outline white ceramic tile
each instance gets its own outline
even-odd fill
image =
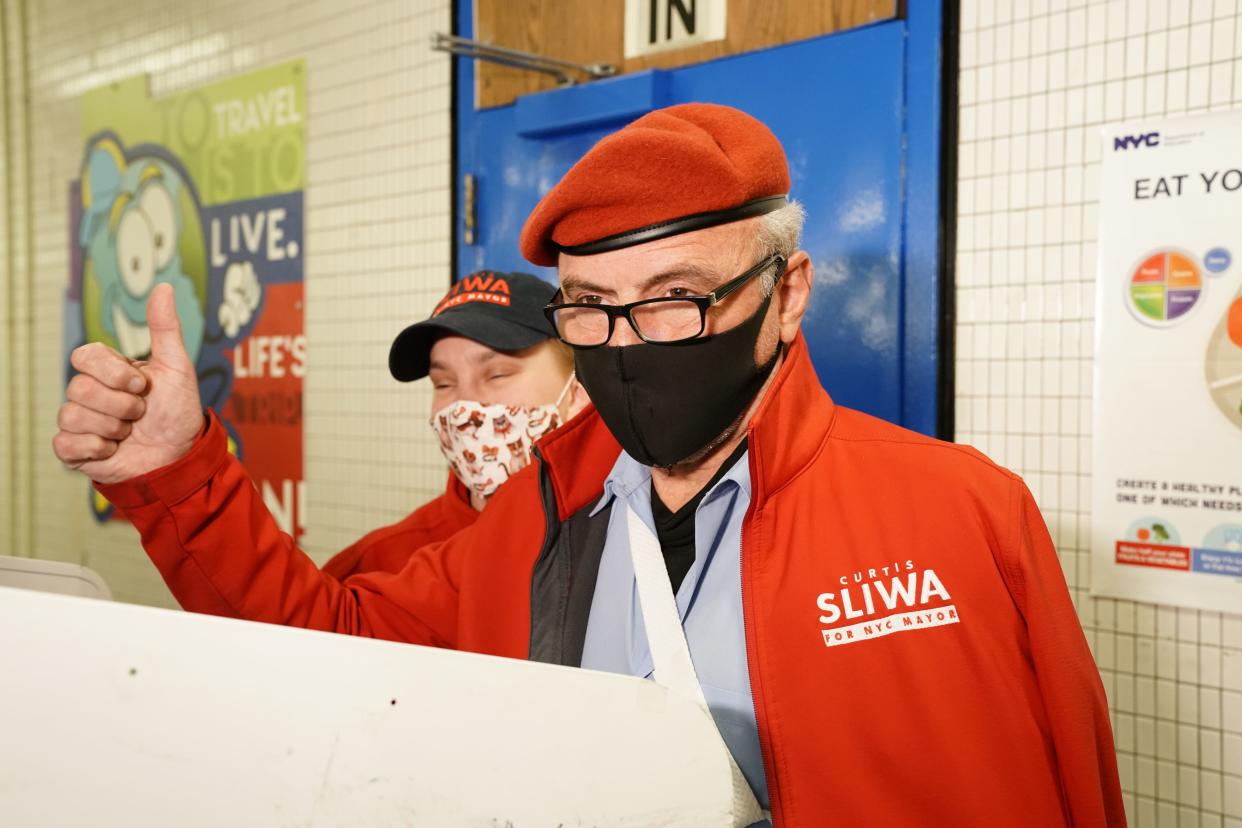
[[[1179,114],[1186,111],[1188,103],[1188,84],[1189,72],[1184,69],[1169,72],[1167,76],[1166,93],[1166,114]]]
[[[1221,685],[1223,689],[1242,691],[1242,651],[1230,648],[1222,650],[1221,659]]]
[[[1228,691],[1221,691],[1221,725],[1224,731],[1242,734],[1242,692]]]
[[[1242,776],[1242,734],[1224,733],[1221,738],[1221,769],[1227,774]]]
[[[1235,69],[1231,62],[1214,63],[1210,68],[1209,91],[1209,105],[1215,108],[1223,108],[1229,104],[1233,96],[1233,89]]]
[[[1217,729],[1221,728],[1222,714],[1222,692],[1218,689],[1204,686],[1200,688],[1200,723],[1203,727]]]
[[[1188,25],[1191,20],[1191,0],[1168,0],[1168,14],[1167,25],[1171,28]]]
[[[1218,730],[1200,727],[1198,731],[1200,739],[1199,753],[1201,765],[1206,769],[1219,771],[1223,768],[1222,759],[1222,732]]]
[[[1195,824],[1199,824],[1197,810],[1200,803],[1200,774],[1196,767],[1186,764],[1184,760],[1177,768],[1179,777],[1178,784],[1177,800],[1179,804],[1190,807],[1179,812],[1180,817],[1188,812],[1194,816]]]
[[[1208,106],[1210,98],[1210,84],[1211,80],[1210,67],[1206,65],[1194,66],[1189,70],[1188,79],[1187,104],[1190,111],[1202,110]]]
[[[1162,115],[1165,110],[1166,98],[1166,76],[1162,73],[1147,76],[1144,80],[1145,84],[1145,96],[1143,114],[1150,117]]]
[[[1157,779],[1156,794],[1159,799],[1167,801],[1159,804],[1167,808],[1171,807],[1171,803],[1177,801],[1179,793],[1179,782],[1176,763],[1165,759],[1159,759],[1157,763]],[[1167,824],[1167,817],[1161,819],[1161,822]]]
[[[1233,57],[1233,46],[1235,39],[1237,25],[1233,17],[1215,19],[1211,25],[1211,36],[1212,42],[1210,60],[1214,62],[1229,60]]]
[[[1107,0],[1107,17],[1106,38],[1119,38],[1125,35],[1126,28],[1127,6],[1126,0]]]
[[[1215,770],[1205,769],[1200,773],[1200,792],[1202,808],[1211,813],[1221,813],[1223,802],[1223,787],[1221,774]]]
[[[1234,614],[1221,614],[1221,642],[1222,646],[1242,651],[1242,615]]]
[[[1210,21],[1194,24],[1190,27],[1189,36],[1189,65],[1194,66],[1212,62],[1213,25]]]
[[[1242,818],[1242,777],[1236,776],[1222,776],[1223,786],[1223,814],[1230,817]]]
[[[1214,6],[1214,0],[1191,0],[1191,22],[1195,22],[1210,21],[1213,16]]]

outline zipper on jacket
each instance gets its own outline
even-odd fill
[[[539,478],[541,502],[543,507],[545,519],[545,539],[535,563],[536,567],[549,552],[553,544],[559,524],[559,510],[550,476],[550,470],[546,461],[536,446],[531,452],[539,467]]]
[[[558,504],[556,502],[555,493],[550,477],[550,469],[536,446],[531,452],[539,468],[539,477],[540,495],[545,517],[545,536],[539,553],[531,569],[531,579],[528,585],[528,598],[530,606],[528,614],[528,659],[533,659],[535,638],[535,582],[534,575],[551,551],[554,545],[560,529]]]
[[[757,669],[754,632],[752,627],[750,603],[748,599],[746,540],[748,527],[752,525],[756,512],[755,505],[758,499],[754,496],[760,482],[755,473],[757,454],[755,444],[751,441],[748,460],[752,484],[752,495],[751,502],[740,533],[739,567],[745,643],[747,662],[747,682],[756,719],[756,726],[769,802],[768,809],[772,816],[772,824],[777,825],[777,797],[773,795],[776,788],[774,768],[770,758],[770,749],[763,732],[759,727],[760,705],[754,691],[751,669]]]

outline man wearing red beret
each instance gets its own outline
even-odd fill
[[[939,442],[833,404],[814,374],[799,328],[813,284],[811,261],[798,247],[803,215],[791,201],[784,151],[767,127],[733,108],[696,104],[655,111],[600,142],[549,192],[528,220],[520,242],[528,260],[558,267],[561,290],[547,311],[561,338],[575,348],[577,374],[596,406],[537,444],[538,463],[500,490],[478,522],[442,545],[424,547],[397,575],[327,579],[277,531],[237,465],[229,462],[215,421],[174,463],[101,490],[140,528],[145,547],[184,606],[192,610],[647,676],[706,702],[754,800],[778,826],[1100,826],[1125,824],[1106,701],[1043,520],[1022,481],[971,449]],[[159,422],[147,407],[133,425]]]

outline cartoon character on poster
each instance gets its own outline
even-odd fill
[[[81,176],[82,215],[78,230],[78,242],[83,252],[83,322],[88,341],[102,341],[132,359],[146,359],[150,349],[150,334],[146,321],[146,301],[157,283],[173,285],[187,349],[192,361],[196,361],[202,346],[207,285],[202,222],[196,194],[183,169],[166,154],[152,147],[128,157],[113,134],[103,134],[88,144]]]

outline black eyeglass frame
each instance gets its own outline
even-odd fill
[[[677,345],[689,343],[699,338],[706,328],[706,313],[712,307],[721,302],[755,277],[760,275],[775,263],[778,267],[773,280],[773,290],[785,271],[787,259],[779,254],[773,254],[738,276],[721,285],[708,294],[679,297],[660,297],[641,300],[623,305],[580,303],[556,303],[555,299],[563,296],[559,289],[549,304],[544,307],[544,314],[562,342],[577,350],[587,350],[605,346],[610,342],[615,329],[615,323],[618,318],[625,318],[636,335],[645,343],[661,345]],[[690,302],[699,307],[700,327],[695,334],[675,340],[653,340],[644,335],[632,317],[632,311],[638,307],[655,303]],[[557,326],[555,316],[558,311],[571,308],[587,308],[604,312],[608,317],[608,331],[604,341],[594,345],[579,345],[569,342],[562,337]]]

